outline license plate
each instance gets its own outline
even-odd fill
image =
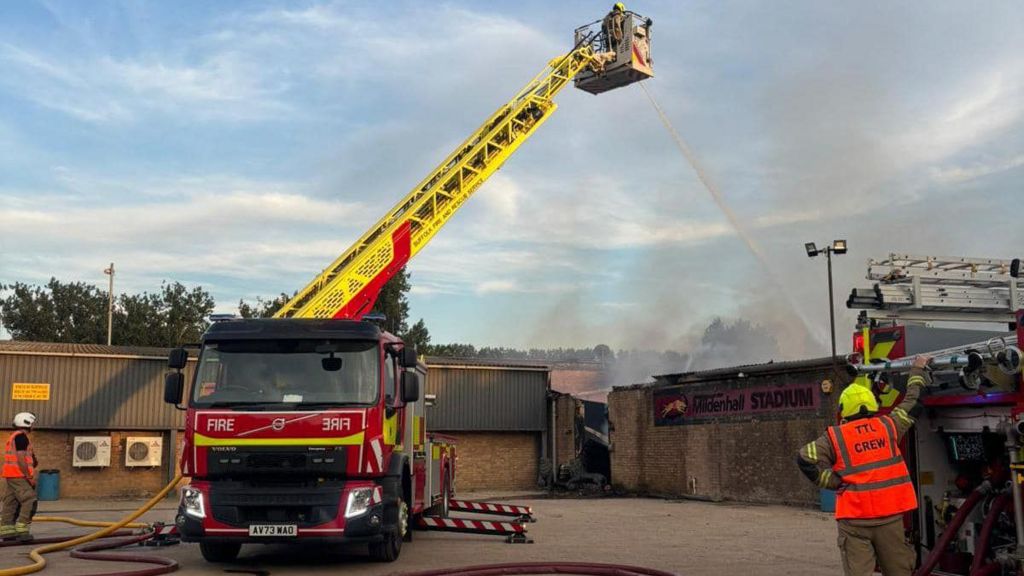
[[[297,529],[296,525],[279,525],[258,524],[249,526],[249,536],[266,537],[297,536]]]

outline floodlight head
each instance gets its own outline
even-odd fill
[[[805,247],[808,257],[814,257],[818,255],[820,251],[816,247],[815,243],[809,242],[810,243],[805,243]]]
[[[845,254],[847,251],[847,243],[845,239],[840,240],[834,240],[832,246],[832,252],[836,254]]]

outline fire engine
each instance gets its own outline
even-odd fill
[[[1021,574],[1024,551],[1024,519],[1021,496],[1024,467],[1021,436],[1024,431],[1024,390],[1019,343],[1024,342],[1024,296],[1019,290],[1020,260],[935,257],[891,253],[887,259],[869,262],[867,278],[876,282],[870,289],[854,289],[846,305],[862,311],[853,344],[856,357],[849,367],[861,384],[876,388],[883,413],[898,403],[911,356],[922,352],[932,356],[933,383],[922,396],[923,409],[902,448],[919,498],[919,508],[905,517],[905,527],[919,555],[918,574],[954,574],[958,575]],[[984,327],[983,331],[947,327],[955,322]]]
[[[206,561],[232,561],[244,542],[366,542],[372,557],[384,561],[396,560],[414,525],[434,529],[483,532],[524,540],[523,522],[482,522],[447,518],[450,509],[529,517],[528,508],[455,501],[455,446],[451,440],[429,432],[422,382],[426,372],[413,347],[365,320],[384,284],[430,241],[462,205],[555,111],[554,97],[571,82],[594,95],[652,77],[649,40],[652,21],[633,12],[623,12],[621,38],[612,43],[607,25],[597,21],[576,29],[574,49],[558,57],[488,119],[349,248],[270,319],[227,320],[213,323],[202,339],[197,368],[185,395],[186,350],[171,352],[164,398],[187,412],[181,470],[191,483],[183,490],[175,523],[184,541],[198,542]]]

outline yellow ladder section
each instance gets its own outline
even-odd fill
[[[552,99],[593,61],[594,53],[590,45],[578,47],[568,54],[553,60],[511,100],[501,107],[422,181],[346,251],[275,314],[278,318],[359,318],[371,308],[382,284],[399,270],[409,258],[416,255],[451,218],[457,210],[518,148],[558,108]]]

